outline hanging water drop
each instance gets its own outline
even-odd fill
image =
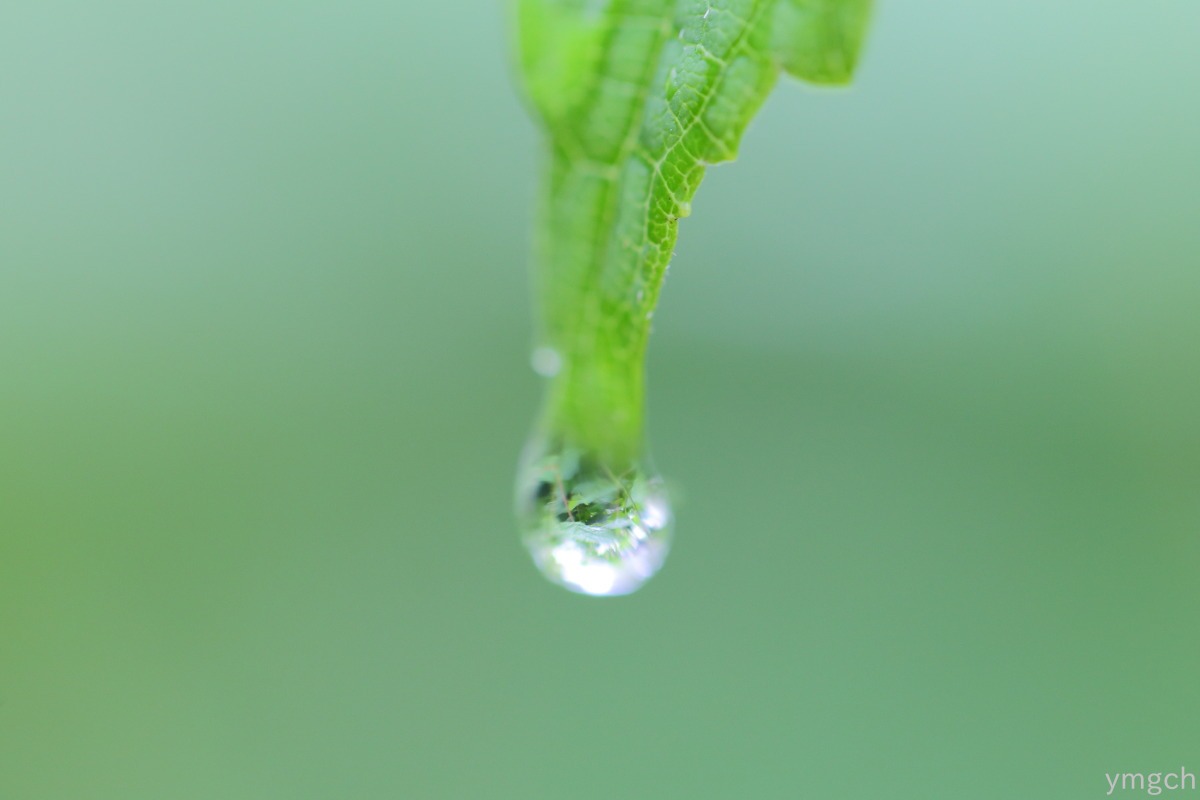
[[[535,564],[548,579],[574,592],[597,596],[626,595],[636,590],[660,569],[669,551],[672,527],[670,505],[661,479],[647,467],[645,460],[617,468],[572,447],[547,447],[537,438],[525,452],[517,490],[517,511],[525,544]]]

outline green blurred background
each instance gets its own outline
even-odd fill
[[[256,798],[1083,798],[1104,796],[1108,772],[1200,768],[1200,302],[1200,4],[1183,0],[882,3],[856,87],[839,93],[782,84],[747,137],[740,163],[712,171],[682,235],[649,359],[652,450],[681,497],[675,552],[660,576],[632,598],[597,601],[548,585],[526,560],[510,518],[511,475],[541,389],[527,362],[531,335],[526,268],[538,138],[509,84],[505,10],[493,2],[14,2],[0,6],[0,799],[9,800]]]

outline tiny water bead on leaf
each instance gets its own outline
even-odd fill
[[[618,471],[573,447],[547,446],[535,438],[525,455],[518,486],[518,513],[523,529],[524,541],[537,567],[551,580],[575,592],[597,596],[630,594],[656,573],[663,564],[670,546],[671,512],[662,481],[643,464],[633,464]]]
[[[746,127],[783,71],[816,84],[845,84],[854,69],[869,14],[871,0],[517,0],[518,65],[526,97],[544,133],[546,153],[536,244],[536,278],[540,331],[531,365],[549,380],[544,410],[519,481],[518,510],[535,563],[552,579],[576,591],[600,595],[632,592],[660,567],[667,551],[670,516],[660,482],[644,467],[644,363],[651,321],[678,233],[707,167],[734,159]]]

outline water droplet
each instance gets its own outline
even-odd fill
[[[553,348],[546,346],[536,347],[531,356],[531,366],[536,373],[544,377],[554,377],[562,368],[562,359],[558,352]]]
[[[537,443],[528,449],[519,478],[517,504],[524,542],[534,562],[547,578],[574,592],[599,596],[625,595],[637,590],[660,569],[669,551],[671,534],[671,512],[662,480],[642,464],[617,471],[571,447],[548,451]]]

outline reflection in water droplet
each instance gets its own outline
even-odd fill
[[[660,569],[669,551],[671,531],[671,512],[662,481],[640,465],[617,472],[573,449],[547,453],[540,448],[530,448],[520,475],[517,503],[525,544],[537,566],[549,579],[573,591],[591,595],[624,595],[636,590]]]

